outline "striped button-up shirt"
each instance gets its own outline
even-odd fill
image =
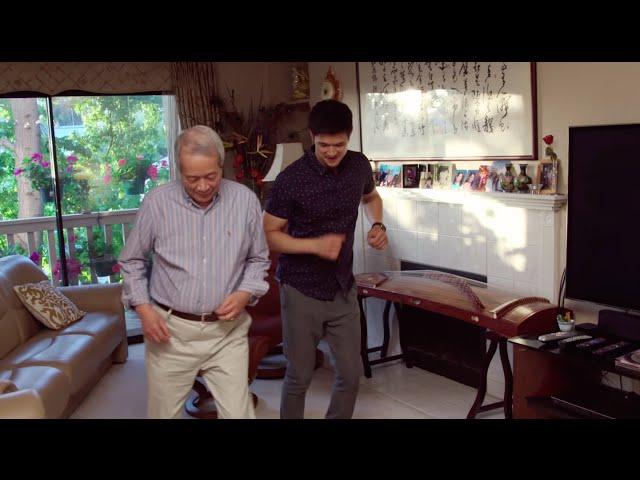
[[[246,291],[259,298],[268,291],[268,283],[264,280],[269,266],[268,250],[262,225],[262,210],[256,195],[246,187],[233,181],[222,179],[219,190],[212,203],[203,209],[191,200],[179,180],[155,188],[146,195],[139,209],[134,226],[121,253],[119,261],[124,280],[122,300],[127,308],[150,302],[153,299],[178,311],[196,314],[212,312],[219,308],[225,297],[236,291]],[[148,259],[151,252],[152,256],[150,282],[147,281]]]

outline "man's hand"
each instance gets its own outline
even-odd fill
[[[134,307],[141,321],[143,336],[155,343],[161,343],[169,341],[170,337],[169,331],[166,322],[159,313],[158,314],[150,304],[145,304]]]
[[[384,249],[387,246],[388,242],[386,231],[382,229],[378,224],[368,231],[367,237],[367,241],[369,245],[373,248],[380,250]]]
[[[218,316],[220,320],[224,321],[235,320],[242,311],[250,300],[251,296],[250,292],[238,291],[227,296],[219,307],[215,312]]]
[[[317,238],[316,255],[322,258],[334,261],[337,259],[343,244],[346,238],[346,234],[338,234],[332,233],[323,235]]]

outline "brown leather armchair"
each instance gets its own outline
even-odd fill
[[[269,290],[258,302],[255,306],[246,308],[252,319],[252,324],[249,331],[249,336],[263,336],[269,339],[269,349],[267,356],[283,355],[282,341],[283,343],[282,324],[280,313],[280,297],[279,284],[275,276],[278,261],[279,253],[270,252],[271,263],[266,280],[269,284]],[[257,379],[279,379],[285,377],[286,361],[275,362],[267,358],[258,366]],[[324,360],[323,353],[317,348],[316,353],[316,368],[322,365]]]

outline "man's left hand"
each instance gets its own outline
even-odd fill
[[[388,242],[386,231],[381,228],[380,226],[376,225],[368,232],[367,237],[367,242],[371,247],[379,250],[383,250],[387,246]]]
[[[251,298],[251,294],[249,292],[241,291],[237,291],[227,296],[219,307],[215,312],[218,316],[220,320],[225,321],[234,320],[243,310]]]

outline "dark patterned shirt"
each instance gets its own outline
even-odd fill
[[[346,293],[352,287],[354,279],[352,271],[353,259],[354,230],[358,215],[358,209],[362,196],[373,191],[374,186],[371,166],[366,156],[359,152],[348,151],[336,169],[329,169],[320,163],[313,152],[309,152],[293,163],[278,175],[266,204],[266,212],[272,215],[288,221],[288,234],[295,238],[313,238],[329,233],[342,233],[347,236],[336,262],[328,260],[309,254],[280,254],[276,276],[282,282],[290,285],[308,296],[321,300],[333,300],[339,289]]]

